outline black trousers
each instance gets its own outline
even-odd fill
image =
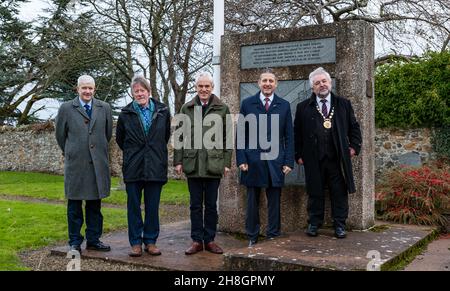
[[[325,197],[325,190],[327,186],[330,192],[332,216],[334,227],[345,227],[345,222],[348,216],[348,194],[346,184],[338,160],[326,157],[319,163],[320,171],[320,179],[322,183],[316,186],[314,192],[309,194],[307,207],[309,218],[309,223],[313,225],[320,226],[323,224],[324,219]]]
[[[261,188],[259,187],[247,187],[247,202],[246,225],[246,232],[249,239],[256,241],[258,237],[260,230],[260,226],[259,207]],[[268,211],[268,225],[266,234],[268,238],[279,236],[281,227],[280,210],[280,204],[281,188],[277,187],[269,187],[265,189],[266,194]]]
[[[97,244],[102,234],[103,228],[103,217],[101,213],[101,200],[86,200],[85,204],[86,220],[86,236],[87,244]],[[81,234],[81,229],[84,221],[83,214],[82,204],[83,200],[68,200],[67,207],[68,228],[69,236],[69,245],[82,245],[84,238]]]
[[[190,208],[191,230],[191,237],[193,241],[206,244],[212,241],[214,241],[216,233],[218,220],[217,206],[218,190],[220,183],[220,179],[208,178],[188,178],[188,186],[190,194]]]

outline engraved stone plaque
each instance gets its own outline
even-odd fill
[[[282,67],[313,64],[334,63],[336,62],[336,38],[323,38],[321,39],[317,39],[267,44],[263,44],[246,46],[241,46],[241,69],[265,68],[268,67]]]

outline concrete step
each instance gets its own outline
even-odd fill
[[[103,237],[102,241],[111,246],[112,251],[105,253],[85,250],[83,246],[82,258],[93,258],[128,264],[143,265],[162,270],[191,271],[211,271],[238,270],[259,271],[290,270],[361,270],[385,268],[389,268],[400,260],[413,248],[420,244],[427,242],[435,232],[432,228],[415,226],[380,223],[371,231],[349,231],[346,239],[334,239],[332,229],[321,229],[318,237],[312,238],[305,235],[303,231],[285,234],[273,240],[263,240],[254,246],[249,248],[243,236],[237,236],[226,233],[218,232],[215,240],[224,250],[224,255],[213,254],[206,251],[187,256],[183,253],[191,245],[189,221],[162,225],[157,245],[162,250],[162,255],[154,257],[144,253],[143,257],[133,258],[127,256],[130,248],[126,231],[114,232]],[[52,250],[52,255],[67,256],[68,246],[61,246]]]

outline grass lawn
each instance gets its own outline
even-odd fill
[[[27,270],[20,263],[16,253],[22,250],[38,248],[61,241],[67,240],[67,230],[66,205],[52,205],[41,203],[35,203],[14,201],[0,200],[0,270]],[[102,212],[104,216],[104,232],[119,229],[123,229],[127,227],[126,211],[121,209],[113,209],[103,208]],[[42,177],[41,183],[46,183],[42,180],[48,179],[49,184],[55,177]]]
[[[46,199],[64,201],[64,177],[62,176],[38,173],[10,172],[0,172],[0,194],[4,194]],[[178,180],[170,180],[163,188],[161,195],[161,204],[178,204],[189,205],[189,194],[186,181]],[[119,205],[126,205],[126,195],[125,191],[119,191],[113,190],[110,197],[101,201]],[[119,185],[119,178],[112,177],[112,188],[114,189]]]

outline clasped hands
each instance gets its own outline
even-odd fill
[[[283,166],[282,172],[286,175],[290,173],[292,170],[291,168],[287,166]],[[239,169],[244,172],[247,172],[248,170],[248,164],[241,164],[240,166],[239,164]]]

